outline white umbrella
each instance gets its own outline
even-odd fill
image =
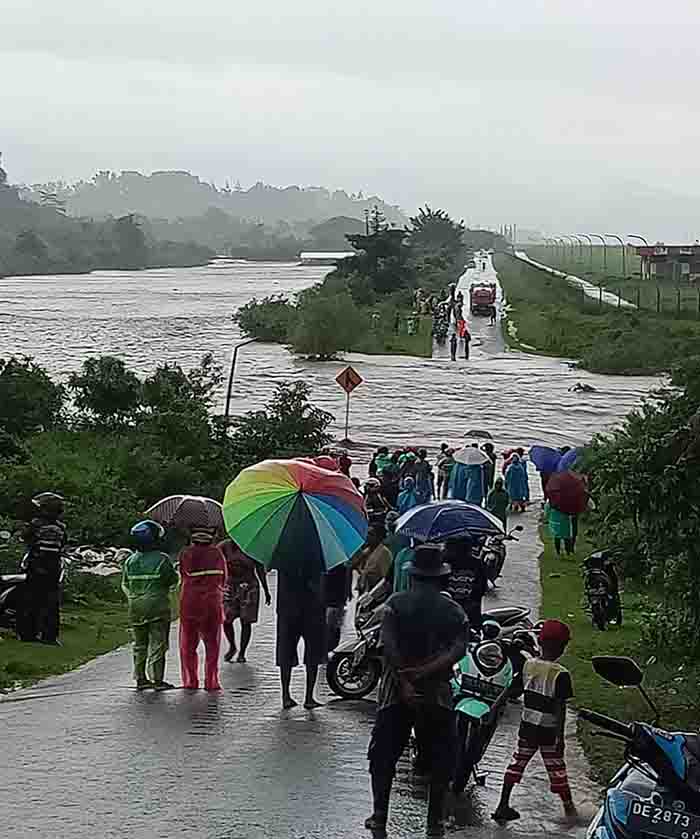
[[[470,466],[476,466],[485,464],[490,462],[490,458],[482,451],[472,446],[466,446],[455,453],[454,458],[456,462],[462,464]]]

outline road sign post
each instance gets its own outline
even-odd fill
[[[348,366],[336,376],[336,382],[346,391],[345,435],[345,439],[349,440],[349,423],[350,395],[363,381],[362,377],[352,366]]]

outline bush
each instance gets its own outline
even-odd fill
[[[0,430],[5,432],[0,441],[0,456],[3,450],[9,453],[18,446],[17,440],[11,441],[10,437],[21,439],[43,428],[52,428],[60,421],[65,399],[65,391],[61,385],[53,382],[44,369],[37,365],[27,356],[19,358],[13,356],[6,360],[0,358]]]
[[[358,309],[350,295],[346,293],[330,297],[315,292],[299,304],[297,325],[291,337],[291,346],[295,353],[324,360],[332,358],[340,351],[349,350],[358,336],[364,334],[369,328],[368,318]]]
[[[284,343],[288,340],[289,334],[295,319],[296,314],[294,305],[282,295],[267,296],[259,301],[255,297],[238,310],[234,316],[234,321],[238,324],[245,335],[262,341]]]
[[[113,356],[101,356],[84,360],[80,373],[70,374],[68,385],[74,399],[76,407],[98,421],[105,424],[117,424],[133,418],[140,407],[142,394],[141,383],[135,373],[127,369],[123,361]]]

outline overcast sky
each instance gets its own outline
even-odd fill
[[[207,180],[330,186],[375,192],[410,211],[423,202],[444,206],[469,222],[496,225],[508,221],[562,233],[615,225],[613,232],[670,235],[700,235],[700,109],[698,105],[700,6],[697,0],[497,0],[354,0],[342,3],[331,0],[148,0],[2,0],[0,7],[0,151],[13,182],[89,177],[96,169],[187,169]]]

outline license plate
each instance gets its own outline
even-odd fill
[[[462,674],[461,679],[461,687],[462,691],[491,699],[495,699],[499,697],[503,691],[503,687],[476,678],[468,674]]]
[[[359,666],[365,657],[367,647],[367,643],[363,642],[358,646],[353,655],[352,664],[353,668]]]
[[[700,817],[687,813],[653,805],[647,802],[634,801],[632,806],[627,825],[630,832],[644,832],[675,839],[700,839]]]

